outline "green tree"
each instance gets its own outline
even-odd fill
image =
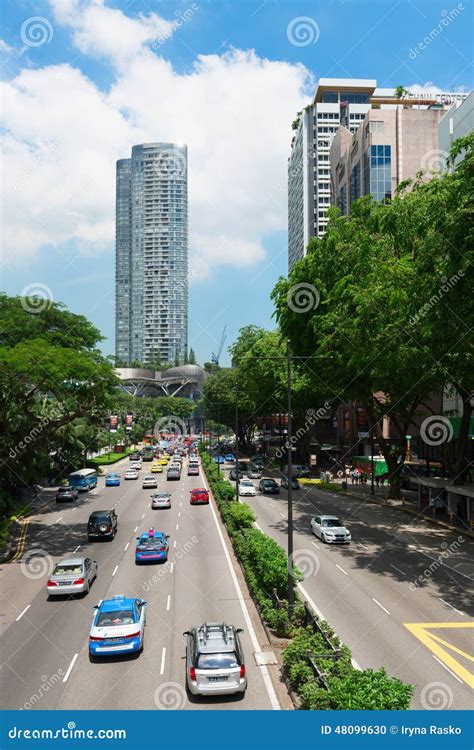
[[[400,473],[405,457],[404,437],[426,408],[431,395],[440,392],[447,383],[453,383],[465,399],[465,428],[469,417],[468,394],[472,392],[472,348],[459,327],[473,319],[472,298],[472,205],[473,137],[462,142],[465,157],[456,170],[428,182],[422,176],[410,185],[404,184],[390,204],[377,204],[369,196],[354,202],[349,220],[332,209],[326,237],[310,241],[307,256],[294,266],[289,279],[280,279],[273,292],[278,323],[299,354],[321,358],[320,377],[339,400],[345,401],[353,399],[365,404],[389,468],[392,496],[400,495]],[[295,304],[295,292],[302,284],[311,287],[319,303],[301,311]],[[401,436],[401,442],[393,443],[384,436],[383,423],[388,416]],[[439,292],[444,280],[457,276],[458,281],[444,295]],[[458,449],[457,465],[465,465]]]
[[[118,382],[112,362],[98,351],[97,345],[102,339],[100,333],[85,317],[73,314],[57,303],[39,305],[36,300],[7,297],[4,293],[0,298],[0,398],[2,405],[0,456],[2,467],[1,483],[6,487],[12,487],[20,481],[28,483],[37,478],[36,468],[42,456],[48,457],[51,450],[56,450],[66,427],[82,417],[93,423],[101,419],[106,402]]]
[[[196,356],[194,351],[193,348],[190,348],[188,362],[189,360],[189,364],[196,364]]]

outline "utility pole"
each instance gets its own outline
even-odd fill
[[[235,426],[236,448],[236,477],[235,481],[236,491],[236,501],[240,500],[239,499],[239,435],[238,428],[239,430],[238,411],[238,383],[236,377],[235,388]]]
[[[374,465],[375,467],[374,460],[374,427],[372,423],[370,431],[371,437],[371,494],[373,495],[375,494],[374,483]]]
[[[287,443],[288,447],[287,458],[288,496],[288,603],[290,615],[294,607],[294,588],[293,565],[293,513],[292,462],[292,452],[293,448],[292,441],[292,414],[291,391],[292,384],[291,379],[291,350],[290,339],[287,339],[287,406],[288,414],[287,437]]]
[[[221,458],[220,449],[220,425],[219,421],[220,417],[220,408],[219,399],[217,402],[217,454],[217,458],[218,464],[217,462],[218,474],[218,479],[220,479],[220,472],[221,474],[220,465],[220,456]]]

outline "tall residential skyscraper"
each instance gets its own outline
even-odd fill
[[[188,213],[187,190],[187,147],[169,143],[147,143],[132,147],[132,158],[117,160],[116,173],[116,356],[121,363],[129,363],[135,360],[146,363],[159,361],[173,363],[177,357],[183,363],[187,350],[188,306]]]

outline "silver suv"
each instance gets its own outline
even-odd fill
[[[187,637],[186,654],[186,676],[188,689],[194,695],[220,695],[238,693],[244,693],[247,687],[246,673],[244,656],[239,635],[244,630],[225,623],[206,623],[183,633]]]

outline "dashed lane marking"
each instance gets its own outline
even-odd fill
[[[127,542],[126,546],[125,546],[124,550],[125,552],[128,548],[130,544],[130,542]]]
[[[169,611],[170,609],[171,597],[170,593],[167,598],[167,603],[166,610]]]
[[[76,653],[73,658],[69,666],[63,679],[63,683],[65,683],[68,679],[70,675],[78,656],[78,653]]]
[[[117,565],[116,565],[113,571],[112,576],[112,577],[115,576],[115,575],[117,571],[119,566]]]
[[[348,575],[346,571],[338,564],[336,564],[336,566],[344,575]]]
[[[374,598],[371,599],[388,615],[390,615],[390,613],[379,601]]]
[[[160,675],[163,675],[164,673],[165,667],[166,651],[166,647],[163,647],[162,651],[162,655],[160,669]]]
[[[24,610],[20,613],[16,619],[16,621],[19,621],[26,612],[30,607],[31,606],[30,604],[26,606]]]

